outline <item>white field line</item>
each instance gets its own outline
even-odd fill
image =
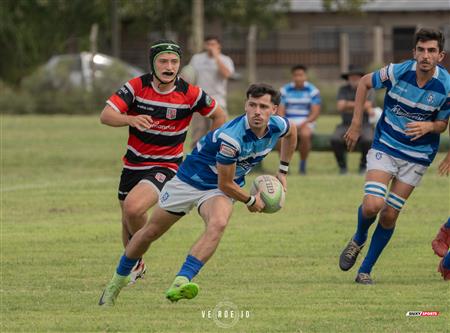
[[[0,192],[7,192],[27,190],[41,189],[59,187],[63,186],[65,187],[70,186],[74,186],[86,184],[90,184],[105,183],[115,180],[119,181],[119,176],[117,177],[101,177],[90,179],[81,179],[69,181],[59,182],[36,183],[17,185],[2,187],[0,190]]]

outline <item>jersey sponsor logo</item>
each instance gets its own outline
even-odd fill
[[[222,155],[228,157],[233,158],[235,157],[237,153],[237,149],[236,148],[231,146],[224,143],[221,143],[220,149],[219,151]]]
[[[383,67],[380,71],[380,78],[382,82],[387,81],[389,79],[388,74],[388,66]]]
[[[161,183],[163,183],[166,178],[166,177],[167,176],[162,173],[158,172],[155,176],[155,179]]]
[[[397,104],[391,110],[394,114],[400,117],[404,117],[410,119],[418,121],[423,121],[428,119],[431,114],[427,115],[426,114],[407,112],[409,111],[404,110],[401,106]]]
[[[163,130],[174,131],[176,128],[176,126],[170,125],[164,125],[159,123],[161,122],[157,121],[154,121],[154,122],[150,124],[150,128],[154,129]]]
[[[173,108],[167,108],[166,117],[168,119],[175,119],[177,114],[177,110]]]

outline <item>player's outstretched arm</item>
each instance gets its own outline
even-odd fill
[[[345,141],[349,151],[353,151],[359,138],[361,130],[361,126],[368,92],[372,87],[372,77],[373,73],[370,73],[363,76],[359,82],[356,93],[355,100],[355,104],[353,116],[351,125],[344,136]]]
[[[287,190],[287,183],[286,179],[287,171],[282,169],[286,169],[281,167],[284,164],[288,164],[292,157],[295,152],[297,144],[297,129],[295,125],[290,121],[290,127],[288,132],[281,140],[280,153],[280,168],[276,176],[282,184],[285,191]]]
[[[227,165],[223,164],[217,163],[218,177],[218,185],[219,189],[232,199],[243,202],[243,203],[247,204],[249,211],[254,212],[260,212],[264,208],[264,204],[258,192],[254,197],[244,191],[241,187],[234,182],[234,178],[236,170],[236,165],[235,163]]]
[[[101,114],[100,119],[101,123],[110,126],[114,127],[131,126],[143,131],[152,127],[152,120],[151,116],[147,115],[130,116],[117,112],[110,106],[106,105]]]
[[[216,110],[208,117],[213,120],[211,126],[210,131],[212,131],[218,128],[225,123],[226,119],[226,114],[224,110],[217,104]]]

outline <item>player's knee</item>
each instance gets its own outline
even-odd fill
[[[365,199],[362,207],[364,216],[369,217],[371,217],[375,216],[380,212],[384,205],[384,201],[382,199],[374,197],[367,196]]]
[[[309,131],[301,131],[299,135],[301,141],[302,140],[310,140],[312,136],[312,133]]]
[[[145,214],[145,210],[138,203],[131,201],[125,201],[124,206],[124,212],[125,218],[127,221],[139,219]]]
[[[141,236],[143,241],[146,243],[150,243],[154,241],[160,237],[163,233],[164,232],[155,226],[156,225],[151,224],[147,224],[144,228]]]
[[[211,235],[220,237],[223,233],[227,227],[228,221],[226,218],[218,217],[217,218],[213,218],[210,220],[208,222],[207,230]]]
[[[391,229],[395,226],[399,211],[387,205],[381,210],[379,222],[382,226],[383,228],[387,229]]]
[[[364,191],[365,197],[364,195],[363,208],[363,214],[368,217],[372,217],[377,215],[385,205],[385,199],[387,188],[385,184],[379,182],[369,181],[365,183]]]

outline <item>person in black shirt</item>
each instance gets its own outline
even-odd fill
[[[347,174],[346,144],[343,137],[350,125],[352,120],[355,102],[354,101],[357,87],[361,77],[365,74],[364,71],[351,65],[349,71],[340,76],[348,82],[339,88],[337,99],[337,108],[341,115],[342,119],[342,123],[337,126],[331,138],[331,145],[335,155],[339,168],[341,174]],[[363,121],[361,133],[357,146],[362,154],[359,167],[359,171],[362,175],[366,169],[366,155],[372,144],[374,132],[373,126],[369,122],[369,117],[373,111],[374,103],[374,91],[370,90],[365,105],[365,112],[363,117]]]

